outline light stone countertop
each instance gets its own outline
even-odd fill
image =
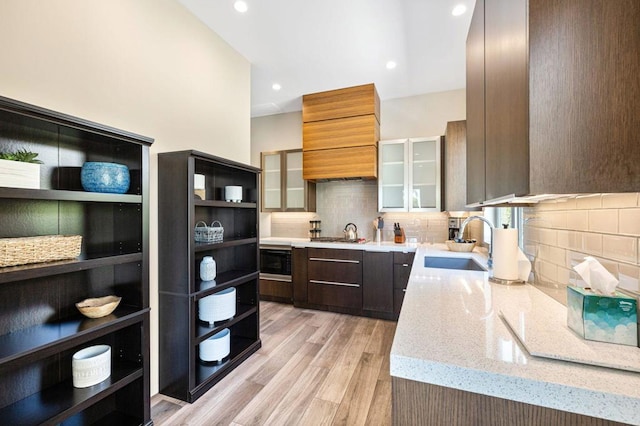
[[[344,249],[385,252],[395,251],[402,252],[415,252],[419,244],[413,243],[396,244],[392,241],[357,243],[327,242],[312,242],[307,238],[266,237],[259,240],[260,245],[289,245],[293,247],[298,247],[302,248],[306,247],[319,248]]]
[[[530,356],[499,316],[500,308],[520,309],[535,320],[535,314],[548,315],[543,305],[532,308],[532,299],[538,299],[540,291],[531,285],[507,286],[488,282],[488,273],[428,268],[423,267],[425,255],[466,257],[470,254],[449,252],[440,245],[418,247],[391,350],[390,371],[392,376],[592,416],[631,424],[640,425],[640,374],[626,371]],[[486,264],[483,255],[474,253],[470,255]],[[549,304],[558,304],[553,298],[547,297]]]

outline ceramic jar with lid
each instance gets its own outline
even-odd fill
[[[216,279],[216,263],[212,256],[205,256],[202,260],[200,264],[200,277],[202,281],[210,281]]]

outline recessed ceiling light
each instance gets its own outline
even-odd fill
[[[453,8],[451,13],[452,13],[453,16],[459,16],[465,13],[467,9],[467,7],[463,4],[458,4]]]
[[[388,69],[392,69],[396,68],[397,65],[395,61],[388,61],[386,64],[386,68]]]
[[[239,0],[235,2],[234,5],[235,10],[241,13],[245,13],[248,9],[248,6],[246,2],[241,0]]]
[[[275,83],[272,85],[272,89],[275,91],[279,91],[281,89],[281,85],[277,83]]]

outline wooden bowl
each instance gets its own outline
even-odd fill
[[[450,251],[459,252],[471,252],[474,248],[476,243],[474,242],[457,242],[450,240],[446,240],[446,244]]]
[[[95,298],[89,298],[77,303],[76,304],[77,309],[84,315],[89,318],[100,318],[111,314],[116,308],[121,301],[121,297],[110,295],[105,297]]]

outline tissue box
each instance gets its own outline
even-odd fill
[[[613,296],[604,296],[585,288],[567,286],[567,325],[584,339],[634,346],[638,346],[637,319],[637,300],[618,292]]]

